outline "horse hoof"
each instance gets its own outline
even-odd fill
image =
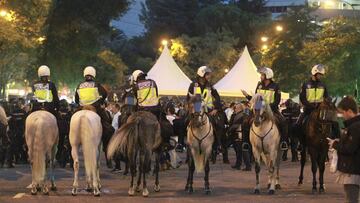
[[[138,194],[141,190],[139,186],[136,186],[135,190]]]
[[[143,191],[142,196],[144,197],[148,197],[149,196],[149,192],[147,188],[144,188]]]
[[[160,192],[160,185],[155,185],[154,188],[155,193],[156,192]]]
[[[192,187],[189,187],[187,191],[189,194],[192,194],[194,191]]]
[[[78,189],[74,188],[72,190],[72,196],[76,196],[77,194],[77,190]]]
[[[86,191],[90,193],[94,191],[93,190],[89,185],[86,189]]]
[[[259,189],[255,189],[254,194],[260,194],[260,190]]]
[[[43,195],[49,195],[49,190],[46,186],[44,187],[43,187],[42,191]]]
[[[323,188],[319,188],[319,194],[321,194],[325,193],[325,189]]]
[[[298,186],[301,186],[303,184],[302,181],[299,181],[298,184]]]
[[[210,195],[212,192],[210,188],[205,188],[205,193],[206,195]]]
[[[101,193],[99,189],[94,189],[93,195],[95,196],[93,197],[99,197]]]
[[[134,196],[135,192],[134,188],[132,186],[130,189],[129,187],[128,194],[130,196]]]
[[[31,195],[37,195],[37,189],[36,188],[32,188],[31,191]]]
[[[275,190],[269,190],[268,193],[270,195],[274,195],[275,194]]]
[[[267,189],[269,189],[271,185],[270,182],[269,184],[268,182]]]
[[[57,187],[54,185],[51,186],[51,191],[57,191]]]
[[[280,184],[276,184],[275,187],[276,190],[281,190],[281,185]]]
[[[312,194],[316,194],[317,193],[317,189],[315,188],[312,189]]]

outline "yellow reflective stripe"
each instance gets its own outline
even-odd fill
[[[39,90],[35,90],[34,94],[38,102],[52,102],[53,100],[53,96],[51,90],[43,89]]]
[[[313,103],[319,103],[323,102],[324,92],[325,91],[324,88],[308,88],[310,89],[306,89],[306,94],[308,102]]]
[[[205,103],[208,108],[212,108],[214,107],[213,103],[213,99],[211,94],[211,90],[207,89],[204,89],[204,91],[202,95],[203,98]]]
[[[156,88],[154,87],[147,87],[149,88],[144,88],[137,91],[138,101],[138,105],[142,107],[144,107],[157,106],[159,102],[159,99],[156,93]]]
[[[82,88],[78,89],[78,90],[80,105],[84,106],[85,105],[90,105],[94,103],[100,99],[100,94],[99,96],[98,88],[94,87],[95,88]]]
[[[201,88],[199,87],[195,87],[195,92],[194,90],[195,94],[201,94]]]
[[[267,90],[260,89],[259,88],[257,92],[261,94],[262,94],[262,95],[264,99],[267,104],[272,104],[275,100],[275,91],[271,90]]]

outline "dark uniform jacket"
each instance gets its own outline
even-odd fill
[[[337,169],[343,173],[354,174],[360,175],[360,116],[357,116],[349,120],[344,121],[345,129],[345,133],[341,135],[340,142],[335,142],[333,147],[337,150],[338,156],[338,160]]]
[[[79,89],[88,87],[93,88],[95,87],[98,88],[99,96],[101,96],[101,98],[91,105],[95,106],[93,107],[99,107],[102,103],[103,105],[105,101],[108,95],[107,96],[107,92],[105,89],[100,83],[96,82],[93,80],[85,80],[85,81],[79,84],[77,88],[77,90]],[[75,102],[78,104],[80,104],[80,100],[79,96],[78,91],[76,91],[75,96]]]
[[[213,98],[213,102],[214,108],[215,109],[220,111],[221,109],[221,105],[220,96],[215,88],[209,83],[208,82],[204,85],[198,82],[192,82],[189,87],[187,96],[187,100],[189,103],[191,95],[194,95],[194,88],[196,84],[201,88],[201,92],[203,92],[205,88],[209,88],[211,90],[211,94]]]
[[[304,112],[309,113],[313,111],[313,110],[317,108],[317,104],[315,103],[310,103],[307,99],[307,89],[314,88],[323,88],[324,90],[324,98],[328,98],[329,97],[327,89],[324,83],[320,81],[315,81],[311,79],[310,80],[304,83],[303,84],[301,88],[300,99],[301,102],[304,107]]]
[[[41,89],[48,88],[50,91],[51,89],[52,97],[53,97],[52,102],[44,102],[42,103],[45,109],[49,111],[54,112],[59,109],[59,100],[58,93],[56,87],[54,83],[50,81],[45,82],[43,81],[36,81],[32,86],[32,90],[34,94],[37,89]]]
[[[279,106],[281,99],[281,92],[278,84],[272,81],[266,86],[264,83],[260,82],[258,84],[256,88],[255,93],[259,93],[261,89],[262,90],[267,90],[274,91],[274,100],[273,102],[269,104],[273,112],[277,112],[279,110]],[[250,101],[252,98],[252,96],[247,96],[246,98]]]

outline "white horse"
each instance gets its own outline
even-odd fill
[[[94,196],[100,196],[100,190],[101,186],[100,183],[99,168],[100,164],[99,157],[101,144],[102,130],[101,119],[99,115],[93,111],[89,110],[82,110],[75,113],[72,117],[70,123],[70,132],[69,137],[72,150],[71,154],[74,162],[74,180],[73,184],[72,195],[77,195],[79,185],[78,181],[79,165],[79,150],[80,144],[82,147],[84,158],[85,167],[87,183],[87,191],[89,192],[93,189]]]
[[[199,104],[195,102],[189,104],[189,108],[192,114],[192,117],[189,124],[187,128],[187,138],[188,152],[187,156],[189,157],[188,164],[189,167],[187,183],[185,189],[186,192],[193,193],[193,174],[196,168],[196,172],[203,172],[205,168],[205,175],[204,179],[205,183],[205,193],[210,194],[211,192],[209,184],[209,171],[210,173],[209,161],[212,151],[212,146],[215,140],[213,132],[213,127],[209,119],[209,118],[205,112],[205,108],[202,102],[199,110]],[[196,100],[194,97],[190,100]],[[197,104],[198,107],[194,108]]]
[[[28,147],[28,155],[31,166],[32,171],[32,175],[31,194],[36,195],[38,190],[42,189],[43,194],[48,195],[49,191],[46,183],[47,177],[47,168],[49,168],[50,166],[51,190],[56,190],[56,188],[53,171],[54,167],[54,163],[59,137],[57,121],[54,115],[46,111],[40,110],[32,113],[27,117],[26,122],[25,135],[26,143]]]
[[[279,178],[279,169],[281,152],[279,147],[280,137],[279,131],[277,125],[276,127],[275,118],[269,104],[266,104],[261,94],[256,94],[251,101],[252,107],[254,114],[254,120],[251,126],[250,133],[250,140],[252,147],[255,163],[256,179],[255,194],[260,194],[259,178],[261,159],[263,160],[269,171],[269,180],[268,184],[269,194],[271,195],[275,193],[275,189],[280,189]]]

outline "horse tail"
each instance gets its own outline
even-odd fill
[[[155,129],[155,140],[152,150],[154,151],[158,149],[159,149],[160,145],[161,147],[162,139],[161,132],[161,128],[159,123],[157,123]]]
[[[92,127],[92,125],[88,117],[84,114],[82,114],[79,118],[79,127],[81,134],[81,140],[83,151],[84,157],[84,161],[85,169],[87,177],[94,177],[95,172],[97,165],[96,167],[97,161],[97,154],[98,146],[95,146],[94,140],[90,139],[87,138],[91,137],[95,137],[93,136],[89,136],[95,133]]]
[[[137,117],[139,118],[134,119],[129,122],[125,124],[113,135],[108,144],[107,153],[108,158],[112,158],[118,150],[124,156],[129,158],[127,152],[129,150],[134,150],[138,137],[138,128],[140,121],[141,117]]]
[[[46,163],[45,140],[43,136],[46,131],[45,127],[46,129],[45,123],[43,119],[35,118],[33,121],[32,125],[28,126],[26,133],[28,133],[27,136],[31,136],[32,140],[30,147],[31,147],[31,150],[29,150],[29,156],[32,166],[32,176],[34,181],[32,181],[38,183],[43,183],[45,179],[46,169]]]
[[[193,157],[195,165],[196,172],[199,173],[204,171],[205,159],[205,154],[203,153],[195,152],[197,153],[193,154]]]

